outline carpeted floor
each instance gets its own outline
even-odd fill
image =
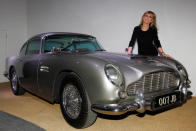
[[[193,97],[189,100],[182,106],[156,114],[150,114],[148,113],[143,116],[139,116],[134,113],[130,113],[126,115],[118,117],[111,117],[99,115],[99,116],[95,124],[88,128],[81,130],[90,131],[196,131],[196,97]],[[38,98],[28,93],[22,96],[14,96],[11,91],[9,83],[2,83],[0,86],[0,110],[16,116],[23,119],[33,123],[48,131],[74,131],[77,130],[68,125],[61,114],[60,107],[58,104],[53,104],[55,105],[50,104],[45,101]]]

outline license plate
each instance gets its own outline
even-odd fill
[[[155,109],[158,108],[164,107],[170,105],[177,103],[180,101],[180,96],[178,92],[174,92],[176,93],[167,94],[162,96],[155,97],[154,106]]]

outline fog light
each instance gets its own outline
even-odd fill
[[[181,90],[185,97],[186,95],[187,97],[187,88],[186,87],[182,87],[182,89]]]
[[[144,96],[143,95],[142,89],[141,88],[137,88],[139,89],[136,89],[136,99],[139,100],[143,100]]]
[[[119,96],[121,99],[125,99],[127,96],[126,92],[125,91],[121,91],[119,92]]]
[[[135,101],[139,106],[139,107],[136,111],[140,113],[143,113],[145,110],[144,104],[145,106],[145,104],[143,92],[141,88],[139,88],[136,90],[136,94]]]
[[[188,85],[192,83],[191,82],[188,78],[187,83]]]

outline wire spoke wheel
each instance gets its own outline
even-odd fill
[[[17,91],[17,86],[18,82],[17,79],[16,72],[12,72],[11,82],[12,86],[12,89],[15,91]]]
[[[60,94],[60,105],[63,116],[68,123],[72,126],[78,129],[85,128],[90,126],[96,121],[97,115],[96,113],[91,110],[91,103],[88,97],[88,95],[82,83],[77,75],[73,73],[69,73],[63,81]]]
[[[82,99],[81,97],[78,89],[73,85],[68,85],[65,89],[64,87],[63,94],[63,106],[67,115],[72,119],[74,119],[78,118],[79,114],[80,116],[81,108]]]
[[[26,92],[25,91],[22,87],[20,87],[18,79],[18,77],[14,68],[12,68],[11,71],[10,76],[10,80],[12,92],[16,95],[22,95]]]

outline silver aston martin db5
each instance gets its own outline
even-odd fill
[[[187,89],[190,87],[190,81],[186,70],[183,65],[174,59],[170,59],[160,56],[153,57],[149,56],[130,55],[126,54],[114,53],[105,51],[98,42],[95,37],[88,35],[75,33],[51,32],[37,35],[28,40],[22,47],[18,56],[9,57],[6,61],[6,70],[4,74],[10,81],[12,90],[15,95],[22,95],[27,91],[32,93],[46,100],[51,103],[60,103],[62,113],[66,121],[75,128],[85,128],[91,126],[95,121],[98,113],[109,115],[120,115],[130,111],[136,111],[143,114],[146,110],[155,111],[170,107],[182,105],[193,93]]]

